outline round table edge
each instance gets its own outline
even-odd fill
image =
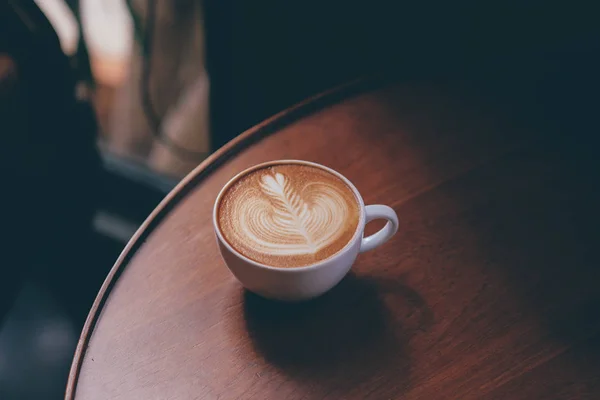
[[[74,400],[79,376],[89,341],[103,307],[120,275],[136,252],[152,232],[178,203],[182,198],[226,162],[241,151],[282,128],[328,105],[334,104],[344,99],[367,91],[375,88],[382,84],[382,79],[374,77],[368,77],[355,80],[320,93],[276,114],[242,133],[214,152],[183,178],[159,204],[140,226],[125,247],[109,272],[99,291],[89,312],[77,345],[68,378],[65,396],[65,400]]]

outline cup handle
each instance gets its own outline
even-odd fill
[[[361,253],[371,250],[388,241],[398,230],[398,220],[396,212],[391,207],[383,205],[368,205],[365,208],[366,219],[365,217],[365,225],[375,219],[386,219],[387,223],[382,229],[375,233],[362,239],[360,250]]]

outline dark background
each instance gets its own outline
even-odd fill
[[[600,28],[593,2],[567,3],[532,1],[489,2],[463,1],[398,2],[234,0],[204,1],[207,48],[206,58],[211,88],[211,121],[215,149],[260,121],[314,94],[362,76],[389,76],[407,82],[466,82],[494,94],[506,102],[516,104],[527,117],[541,119],[559,135],[569,136],[593,157],[598,148],[598,115]],[[107,211],[140,224],[166,192],[165,187],[106,167],[95,147],[95,130],[85,108],[70,97],[75,82],[53,32],[36,13],[40,27],[32,37],[20,30],[4,3],[0,3],[0,50],[14,53],[22,67],[19,83],[27,94],[0,112],[0,162],[3,181],[3,254],[0,264],[0,328],[6,311],[15,306],[13,315],[0,331],[0,362],[11,360],[6,370],[14,372],[4,376],[0,367],[0,399],[19,398],[15,387],[56,380],[56,393],[45,393],[33,398],[61,398],[74,343],[58,347],[65,355],[48,358],[42,347],[31,345],[32,334],[64,322],[77,335],[103,279],[125,243],[104,236],[92,228],[91,217],[99,211]],[[25,292],[31,294],[14,301],[24,281],[28,281]],[[38,311],[33,304],[46,303]],[[27,298],[38,299],[29,305]]]
[[[480,78],[483,82],[509,84],[514,90],[533,92],[545,84],[545,91],[553,85],[552,80],[567,82],[581,74],[577,69],[596,59],[599,48],[599,31],[592,2],[570,3],[531,1],[486,2],[472,1],[447,2],[443,1],[409,2],[376,1],[368,2],[346,1],[227,1],[206,1],[207,61],[211,82],[213,130],[217,147],[259,121],[311,95],[359,76],[378,74],[391,74],[406,81],[439,79]],[[596,79],[589,74],[584,79]]]

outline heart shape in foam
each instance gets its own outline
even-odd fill
[[[272,255],[285,256],[314,254],[334,242],[343,232],[344,225],[351,211],[340,190],[334,186],[321,182],[311,182],[299,187],[294,185],[284,174],[278,172],[261,176],[260,187],[248,195],[236,210],[237,219],[240,223],[240,231],[250,247],[259,252]]]

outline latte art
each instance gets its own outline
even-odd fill
[[[251,241],[250,245],[258,251],[275,255],[290,255],[313,254],[334,241],[341,234],[344,222],[350,212],[349,207],[343,196],[336,187],[321,183],[309,183],[298,192],[292,187],[287,177],[280,173],[262,176],[260,187],[260,192],[246,199],[236,211],[234,217],[240,221],[241,232]]]
[[[286,267],[306,265],[326,258],[338,251],[349,241],[356,229],[359,213],[358,203],[352,190],[340,179],[325,170],[305,165],[284,164],[257,170],[240,179],[226,192],[219,210],[219,222],[225,238],[235,248],[247,257],[268,265]]]

